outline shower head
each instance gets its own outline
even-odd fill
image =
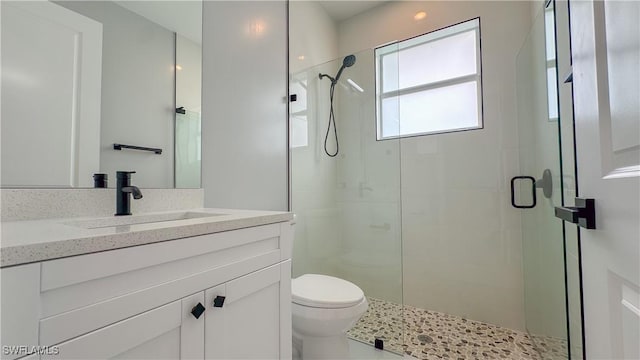
[[[356,59],[355,55],[347,55],[343,60],[343,67],[350,67],[354,65],[356,61]]]
[[[335,82],[337,83],[341,75],[343,70],[347,67],[350,67],[354,65],[356,61],[356,59],[355,55],[347,55],[343,60],[343,64],[339,70],[335,78]]]
[[[350,67],[354,65],[356,61],[356,59],[355,55],[348,55],[343,59],[343,63],[339,70],[337,74],[334,78],[326,74],[319,74],[319,78],[321,79],[325,77],[327,77],[331,80],[333,85],[335,85],[338,81],[343,71],[346,67]]]

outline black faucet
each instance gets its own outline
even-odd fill
[[[139,199],[143,197],[141,192],[139,188],[130,184],[131,176],[136,171],[117,171],[116,176],[117,181],[116,198],[116,212],[115,216],[127,215],[131,215],[130,206],[130,194],[132,194],[134,199]]]

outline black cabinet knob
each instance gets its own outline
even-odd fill
[[[191,314],[197,319],[203,314],[206,309],[201,303],[199,303],[191,309]]]
[[[226,297],[224,296],[217,296],[214,300],[213,302],[213,306],[216,307],[223,307],[224,302]]]

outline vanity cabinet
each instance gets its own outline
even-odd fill
[[[291,357],[291,250],[293,231],[289,221],[254,227],[35,263],[1,269],[2,280],[2,346],[37,346],[43,353],[40,357],[31,355],[28,359],[85,359],[94,358],[141,359],[221,359],[238,358],[285,359]],[[27,354],[8,354],[3,350],[2,359],[14,359]],[[205,311],[196,311],[199,303]]]
[[[54,355],[43,355],[41,359],[84,359],[89,358],[114,359],[203,359],[203,318],[197,319],[189,313],[194,303],[203,302],[203,294],[199,293],[162,306],[57,345],[59,353]]]
[[[282,323],[281,314],[290,314],[290,278],[286,281],[282,281],[283,277],[287,277],[290,272],[290,262],[277,267],[271,267],[234,280],[220,286],[209,289],[205,293],[205,300],[208,306],[213,305],[212,311],[207,310],[204,321],[205,331],[205,359],[277,359],[290,357],[290,339],[280,339],[281,334],[273,330],[283,327],[290,327],[290,318],[287,323]],[[220,305],[221,296],[224,300],[222,307],[217,307],[216,302]],[[285,348],[281,348],[281,340],[285,340],[286,344],[282,344]]]

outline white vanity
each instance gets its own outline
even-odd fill
[[[1,258],[1,313],[2,359],[50,359],[125,358],[170,359],[291,358],[291,254],[293,235],[292,214],[281,212],[200,209],[174,213],[161,213],[97,219],[54,219],[3,222]],[[34,350],[41,354],[26,355]]]

